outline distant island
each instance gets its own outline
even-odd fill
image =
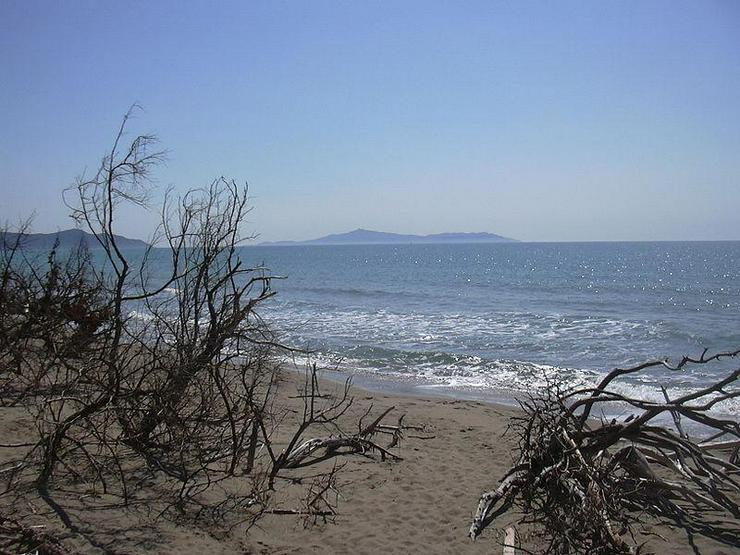
[[[23,234],[22,243],[24,247],[39,249],[51,249],[57,241],[60,248],[74,248],[78,246],[82,243],[91,249],[100,248],[100,245],[93,235],[82,230],[78,229],[70,229],[53,233],[31,233]],[[136,239],[132,239],[118,235],[114,235],[118,246],[122,248],[146,248],[149,246],[146,242]],[[0,233],[0,249],[5,245],[13,245],[19,234],[12,232]]]
[[[361,229],[339,234],[332,234],[316,239],[301,241],[290,241],[262,242],[258,246],[321,245],[368,244],[419,244],[448,243],[489,243],[516,242],[517,240],[486,232],[468,233],[443,233],[427,235],[399,234]]]

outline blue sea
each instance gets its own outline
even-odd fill
[[[546,386],[551,378],[568,385],[589,385],[610,369],[658,358],[678,359],[683,355],[699,356],[705,347],[712,352],[740,348],[740,242],[683,242],[593,243],[504,243],[478,244],[245,247],[241,255],[252,265],[261,263],[283,279],[273,282],[278,295],[262,306],[261,313],[288,346],[311,351],[310,359],[371,384],[484,399],[508,400]],[[661,384],[674,396],[695,389],[740,364],[740,359],[717,365],[674,372],[661,368],[625,380],[619,388],[662,401]],[[738,417],[740,404],[731,402],[717,407],[717,411]]]

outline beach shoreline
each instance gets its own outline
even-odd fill
[[[269,515],[250,534],[248,545],[252,552],[264,554],[273,553],[449,553],[480,554],[501,553],[506,527],[516,526],[518,540],[531,550],[542,546],[541,540],[530,529],[515,522],[521,515],[513,511],[500,516],[475,543],[468,538],[468,529],[480,495],[493,488],[515,462],[516,444],[513,434],[506,433],[512,419],[522,414],[520,409],[493,401],[456,398],[444,394],[420,395],[419,388],[393,389],[391,384],[381,391],[378,387],[368,389],[364,380],[353,380],[352,390],[358,414],[372,406],[378,412],[394,407],[388,418],[389,424],[404,414],[404,424],[423,427],[424,433],[409,432],[394,452],[404,458],[398,462],[383,462],[349,457],[340,481],[341,493],[337,516],[333,523],[304,528],[300,518]],[[676,528],[663,525],[652,530],[665,539],[653,538],[649,544],[656,553],[693,553],[684,532]],[[694,538],[703,553],[719,555],[732,553],[732,548],[704,538]],[[322,374],[323,384],[339,386],[345,376],[325,370]],[[295,366],[287,376],[288,387],[300,388],[302,369]]]
[[[515,524],[517,513],[505,513],[473,543],[467,534],[480,494],[494,487],[516,460],[515,438],[505,434],[511,419],[523,413],[513,407],[486,402],[398,391],[379,392],[362,388],[357,379],[350,392],[354,402],[339,424],[352,431],[361,415],[378,415],[393,407],[383,422],[394,425],[402,415],[404,425],[412,427],[391,451],[403,459],[398,462],[357,455],[342,457],[288,474],[307,485],[311,475],[331,468],[335,463],[343,466],[337,475],[337,516],[311,524],[300,514],[264,514],[254,527],[240,524],[227,532],[197,520],[184,525],[154,517],[155,506],[122,508],[71,510],[69,516],[81,532],[71,533],[47,506],[29,498],[35,524],[41,524],[61,538],[71,553],[245,553],[264,554],[374,553],[477,554],[500,553],[505,527]],[[305,379],[300,367],[283,370],[278,393],[279,406],[297,414],[301,406],[300,395]],[[667,541],[653,538],[650,546],[658,553],[693,553],[682,531],[662,526],[658,531]],[[300,510],[300,493],[306,489],[283,482],[274,494],[275,507]],[[1,430],[6,441],[23,440],[28,425],[21,419],[13,420],[6,411]],[[321,394],[343,391],[342,378],[330,372],[321,372]],[[703,553],[719,555],[732,552],[731,548],[697,537]],[[529,529],[516,524],[519,539],[531,548],[540,545]],[[390,438],[380,435],[376,439],[381,446],[387,446]],[[281,438],[273,447],[282,449]]]

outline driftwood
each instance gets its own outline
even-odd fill
[[[503,552],[503,555],[516,555],[516,530],[512,527],[507,527],[505,533]]]
[[[611,386],[618,378],[659,366],[679,371],[691,365],[701,365],[737,357],[740,350],[707,356],[706,349],[699,358],[684,357],[676,366],[664,360],[649,362],[632,368],[612,370],[595,388],[562,391],[555,387],[536,397],[520,402],[525,414],[514,419],[512,429],[518,438],[518,462],[503,476],[496,489],[482,494],[468,534],[473,540],[501,514],[516,506],[546,539],[545,553],[638,553],[642,545],[636,536],[648,515],[659,521],[671,521],[684,529],[692,542],[694,533],[700,533],[730,545],[740,547],[740,539],[735,530],[729,530],[740,517],[740,460],[740,426],[738,422],[709,414],[709,410],[722,402],[740,397],[737,385],[740,369],[733,370],[714,384],[674,399],[663,389],[664,402],[649,401],[616,392]],[[610,412],[609,407],[620,409],[622,417],[595,421],[593,415],[598,411]],[[690,421],[705,439],[692,438],[687,432],[685,421]],[[726,518],[725,524],[718,524],[709,516]]]
[[[300,468],[318,463],[343,455],[378,453],[382,460],[390,459],[396,461],[404,460],[397,455],[387,450],[397,445],[403,434],[403,415],[398,420],[398,426],[389,426],[380,422],[396,407],[389,407],[366,427],[360,419],[357,433],[350,435],[340,432],[334,435],[309,439],[299,444],[295,441],[291,442],[278,459],[280,469]],[[349,407],[352,400],[345,395],[335,403],[318,410],[314,404],[316,400],[322,398],[318,391],[316,364],[309,369],[307,385],[309,393],[301,396],[308,400],[305,406],[303,424],[305,428],[318,422],[323,423],[332,422]],[[389,433],[394,437],[387,449],[372,441],[372,437],[379,433]]]
[[[389,458],[393,460],[402,460],[400,457],[367,439],[357,436],[345,437],[341,436],[335,437],[330,436],[321,438],[316,438],[306,441],[287,456],[283,468],[291,469],[305,467],[339,455],[354,454],[364,454],[374,451],[379,453],[382,460]]]
[[[382,423],[395,407],[389,407],[366,424],[374,408],[371,404],[356,424],[355,431],[351,432],[341,425],[343,418],[355,401],[350,394],[351,379],[346,380],[343,387],[329,394],[322,393],[317,364],[310,364],[306,367],[305,380],[298,395],[292,398],[303,399],[303,410],[298,412],[299,421],[292,435],[281,452],[274,452],[271,441],[264,444],[271,462],[268,479],[268,489],[274,489],[276,478],[285,479],[292,483],[299,483],[306,479],[292,476],[290,471],[332,461],[334,467],[319,466],[300,508],[285,508],[263,507],[264,513],[301,515],[305,516],[304,524],[310,524],[309,520],[319,518],[325,520],[335,515],[337,497],[335,484],[336,476],[341,467],[337,462],[345,456],[358,455],[367,457],[378,456],[381,460],[402,461],[401,457],[390,450],[399,444],[406,429],[424,429],[404,425],[402,415],[395,426]],[[381,446],[375,438],[381,434],[391,435],[391,442],[386,446]]]
[[[44,531],[44,526],[27,526],[14,519],[0,516],[0,554],[23,553],[34,553],[38,555],[64,555],[68,553],[56,538]]]

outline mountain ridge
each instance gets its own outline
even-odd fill
[[[401,234],[376,231],[359,228],[349,232],[336,234],[331,234],[315,239],[300,241],[284,241],[262,242],[258,246],[322,245],[361,244],[422,244],[445,243],[487,243],[516,242],[518,240],[487,232],[447,232],[427,235]]]
[[[23,233],[22,244],[26,247],[42,249],[51,249],[58,240],[59,247],[64,248],[73,248],[78,246],[82,242],[90,249],[101,248],[99,244],[93,235],[80,229],[69,229],[51,233]],[[114,235],[118,246],[122,248],[147,248],[149,244],[141,240],[128,238],[120,235]],[[12,245],[15,241],[19,234],[15,232],[0,232],[0,249],[5,245]]]

